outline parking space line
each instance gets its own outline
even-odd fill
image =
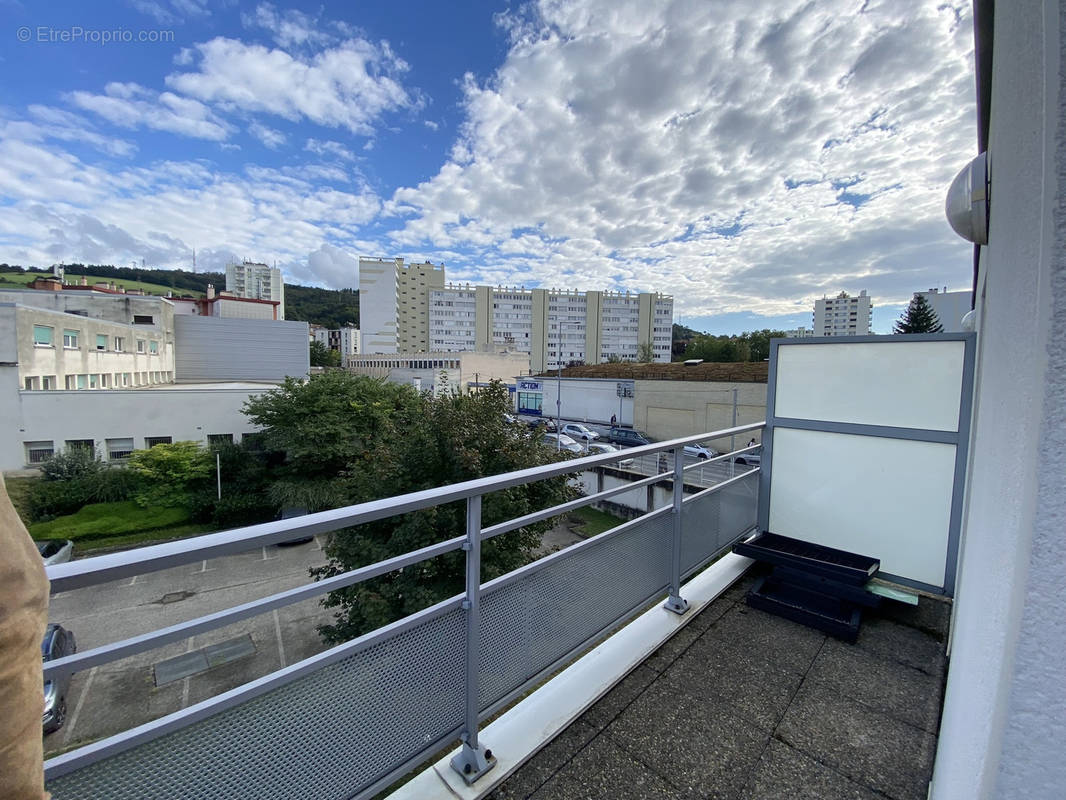
[[[78,718],[86,697],[92,684],[98,668],[94,666],[90,670],[74,708],[67,722],[62,742],[64,747],[68,744],[71,738]]]
[[[203,560],[201,568],[200,573],[204,573],[207,571],[212,571],[215,569],[207,567],[208,560]]]
[[[315,535],[314,540],[316,545],[316,549],[320,551],[324,549],[323,547],[322,540],[319,535]]]
[[[135,575],[131,578],[131,579],[127,586],[131,586],[135,585],[136,581],[139,576]]]
[[[263,546],[262,550],[263,552],[263,556],[262,561],[272,560],[276,560],[279,556],[275,549],[275,555],[271,556],[267,556],[267,547]]]
[[[274,609],[272,613],[273,615],[274,624],[280,663],[280,668],[284,668],[286,666],[286,662],[279,617],[278,610]]]

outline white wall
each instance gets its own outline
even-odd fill
[[[133,437],[135,449],[144,448],[144,437],[171,436],[174,441],[191,440],[206,444],[208,434],[234,434],[234,440],[256,429],[240,411],[247,399],[274,387],[228,387],[222,386],[206,388],[160,388],[126,391],[65,391],[43,392],[10,391],[10,387],[0,386],[0,408],[18,417],[6,417],[0,447],[0,470],[17,470],[25,467],[24,441],[54,441],[57,453],[67,439],[95,439],[98,454],[104,455],[105,439]],[[8,371],[4,370],[0,375],[1,382]]]
[[[1064,141],[1062,6],[1054,0],[1019,0],[996,4],[989,153],[991,196],[989,244],[982,252],[977,321],[978,343],[977,386],[968,493],[948,677],[931,796],[936,800],[951,798],[1061,798],[1066,784],[1066,592],[1062,591],[1066,568],[1066,492],[1066,408],[1066,219],[1063,214],[1066,161]]]

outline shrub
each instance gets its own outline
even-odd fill
[[[28,492],[27,509],[30,521],[40,521],[75,513],[84,506],[94,503],[119,502],[132,499],[138,491],[140,481],[137,474],[122,468],[109,468],[105,465],[98,469],[89,471],[69,479],[43,479],[35,482]]]
[[[57,453],[42,463],[39,467],[44,481],[67,481],[94,474],[108,468],[90,448],[76,447]]]
[[[130,456],[129,467],[143,479],[135,499],[142,507],[159,506],[170,507],[189,506],[193,503],[192,491],[197,483],[201,483],[211,476],[214,470],[214,460],[211,453],[192,441],[180,441],[174,443],[157,445],[149,449],[136,451]]]
[[[46,522],[37,523],[30,526],[30,531],[34,538],[57,538],[74,540],[89,539],[170,528],[188,521],[190,515],[188,510],[183,508],[143,508],[131,501],[115,503],[101,503],[87,505],[74,514]]]

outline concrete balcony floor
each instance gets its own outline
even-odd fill
[[[754,579],[750,574],[729,589],[488,796],[494,800],[533,800],[714,798],[718,800],[845,800],[925,800],[936,748],[946,668],[945,643],[950,604],[922,597],[918,607],[886,602],[887,609],[865,614],[857,645],[846,644],[813,630],[748,607],[743,598]]]

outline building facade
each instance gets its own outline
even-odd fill
[[[927,291],[915,293],[924,297],[936,314],[945,332],[962,332],[964,329],[962,325],[962,319],[971,309],[973,295],[971,291],[962,291],[948,292],[947,287],[943,287],[943,291],[933,287]]]
[[[515,288],[461,285],[449,285],[429,293],[429,337],[431,349],[442,352],[512,348],[529,354],[533,371],[552,369],[575,362],[597,364],[612,360],[636,360],[649,353],[652,361],[669,362],[671,357],[673,299],[662,294]]]
[[[392,259],[360,258],[359,290],[361,345],[362,352],[387,354],[428,352],[430,348],[428,328],[428,295],[431,290],[442,288],[444,284],[444,267],[426,262],[419,264],[404,264],[404,258]]]
[[[0,292],[0,317],[5,337],[9,336],[15,350],[18,385],[26,391],[125,389],[171,383],[174,379],[174,310],[171,302],[159,297],[100,294],[84,291],[57,291],[12,290]]]
[[[813,336],[843,336],[866,335],[872,333],[872,302],[866,291],[862,290],[858,296],[851,296],[843,291],[835,297],[816,300],[813,317]]]
[[[228,264],[226,268],[226,291],[237,297],[277,302],[277,319],[284,319],[284,286],[281,270],[264,264],[245,261],[240,263]]]
[[[357,355],[361,352],[359,328],[350,325],[335,329],[330,329],[315,325],[311,332],[312,338],[330,349],[341,353],[342,365],[346,365],[351,356]]]
[[[494,380],[502,381],[512,391],[514,387],[514,375],[529,373],[529,358],[527,354],[513,351],[493,353],[466,351],[466,352],[394,354],[363,354],[350,357],[346,365],[349,370],[356,374],[388,379],[393,382],[415,385],[418,389],[441,393],[454,390],[464,393],[475,391]]]

